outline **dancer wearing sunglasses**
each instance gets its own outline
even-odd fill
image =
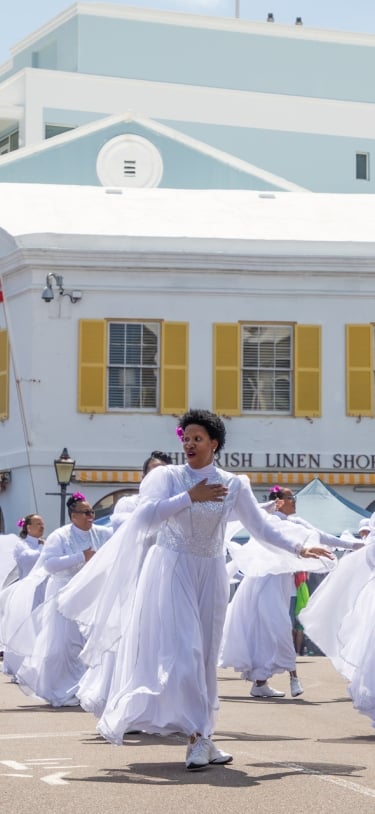
[[[46,591],[45,602],[34,611],[17,632],[9,644],[9,648],[23,655],[22,663],[17,673],[17,681],[24,693],[43,699],[55,707],[79,705],[79,701],[76,696],[76,689],[85,669],[79,657],[83,644],[83,639],[75,622],[64,619],[57,611],[57,596],[62,587],[87,563],[112,534],[112,529],[94,524],[94,512],[83,494],[76,492],[67,501],[70,523],[57,529],[48,536],[38,563],[38,568],[41,572],[49,575]]]

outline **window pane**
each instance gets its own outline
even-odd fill
[[[291,409],[292,375],[292,327],[283,325],[251,325],[242,327],[242,358],[243,362],[242,377],[242,411],[257,412],[282,412],[290,413]]]
[[[109,360],[110,364],[123,364],[124,362],[125,325],[116,323],[114,324],[110,324],[109,328],[110,332],[109,341]]]
[[[122,408],[124,405],[124,379],[123,375],[124,373],[123,369],[117,368],[109,368],[108,375],[108,403],[109,407],[118,408]]]
[[[367,180],[369,176],[368,167],[368,153],[356,153],[356,179],[363,180]]]
[[[158,323],[109,323],[108,381],[108,407],[116,409],[137,409],[154,410],[158,407],[159,395],[159,342],[160,328]]]

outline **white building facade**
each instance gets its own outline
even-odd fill
[[[374,307],[375,285],[374,196],[242,191],[137,189],[0,184],[0,269],[3,297],[0,307],[0,503],[4,530],[15,531],[17,519],[34,510],[44,515],[49,532],[58,525],[60,503],[53,462],[65,446],[76,463],[71,489],[79,488],[92,503],[110,507],[120,491],[137,488],[143,461],[154,448],[168,451],[181,463],[181,446],[175,432],[178,416],[189,407],[204,407],[224,415],[229,436],[220,463],[233,471],[247,472],[260,498],[274,482],[292,484],[295,490],[317,476],[365,509],[372,503],[375,481],[375,452],[372,433],[374,413]],[[46,282],[53,299],[46,301],[41,295]]]

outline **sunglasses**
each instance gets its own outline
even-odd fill
[[[95,516],[95,511],[93,510],[86,510],[82,511],[77,511],[71,512],[80,515],[86,515],[87,517],[94,516]]]

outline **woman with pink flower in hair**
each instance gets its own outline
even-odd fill
[[[39,559],[44,542],[43,536],[44,530],[44,519],[36,513],[30,513],[18,521],[17,525],[20,529],[19,538],[14,547],[13,558],[16,565],[8,575],[3,587],[6,588],[19,580],[23,580],[31,571]],[[14,606],[8,601],[6,615],[1,617],[1,624],[0,639],[4,639],[10,636],[12,631],[18,627],[18,614],[11,613]],[[19,658],[7,653],[6,645],[4,646],[3,673],[12,676],[12,680],[15,680],[14,675],[20,662]],[[44,600],[45,580],[35,592],[32,602],[33,609]],[[27,612],[32,609],[28,605]]]
[[[57,594],[70,580],[91,558],[113,533],[111,529],[94,524],[95,513],[83,494],[76,492],[68,499],[67,504],[70,522],[49,535],[44,545],[37,568],[39,572],[49,576],[46,589],[45,601],[26,619],[8,644],[8,648],[23,656],[22,662],[17,672],[17,682],[25,693],[43,699],[55,707],[79,705],[79,701],[76,697],[76,689],[85,669],[79,657],[84,642],[75,622],[65,619],[57,612]]]
[[[45,527],[43,518],[39,514],[32,513],[21,519],[16,523],[21,530],[19,534],[19,543],[15,546],[14,557],[18,567],[18,578],[23,579],[31,570],[37,561],[41,552],[44,541],[43,536]]]

